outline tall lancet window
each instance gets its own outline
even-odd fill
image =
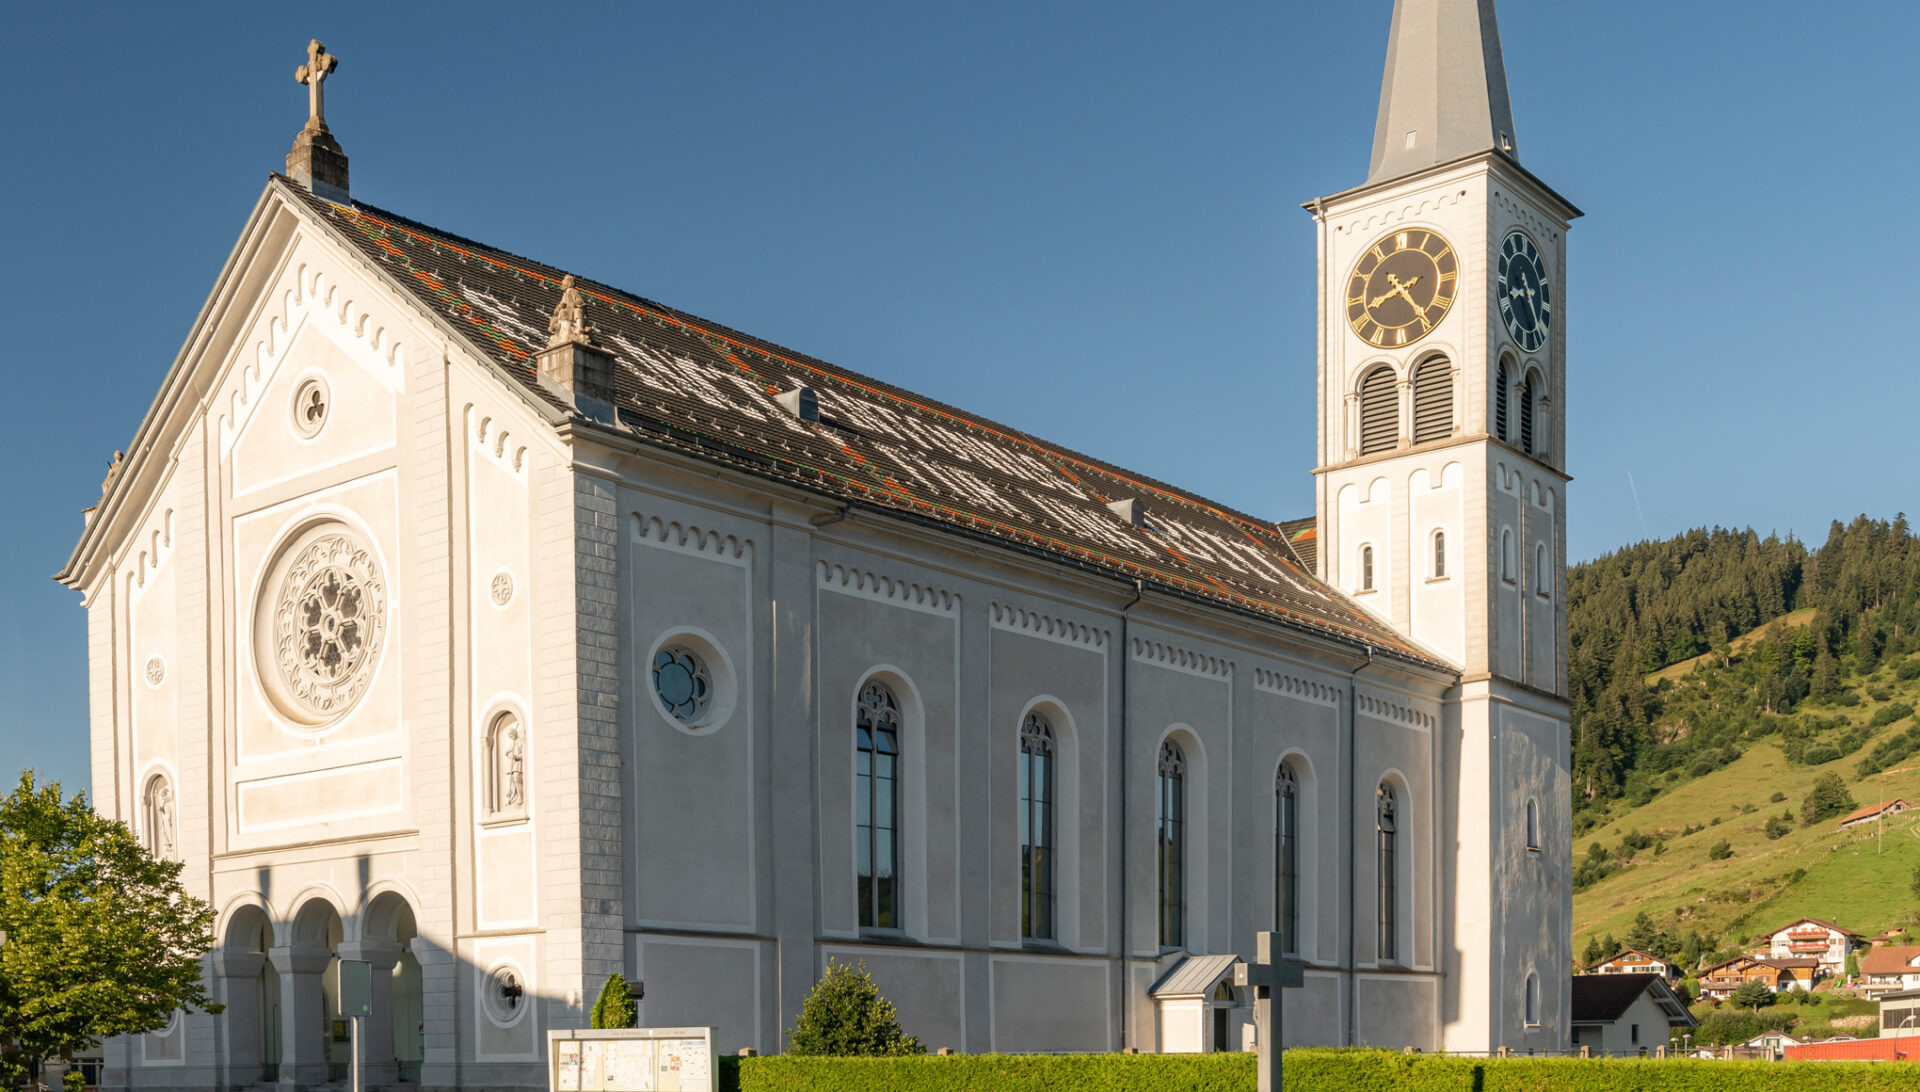
[[[1531,455],[1536,453],[1536,414],[1539,395],[1537,380],[1537,373],[1529,370],[1522,384],[1520,399],[1520,446],[1525,453]]]
[[[1444,530],[1435,530],[1432,536],[1432,578],[1441,580],[1447,576],[1446,537]]]
[[[1184,860],[1184,829],[1186,761],[1182,750],[1172,739],[1163,743],[1158,760],[1158,829],[1157,833],[1159,940],[1161,948],[1176,948],[1184,945]]]
[[[484,743],[483,770],[484,811],[487,819],[506,819],[524,817],[526,802],[526,734],[522,722],[512,712],[502,712],[490,722]]]
[[[1283,761],[1277,769],[1275,791],[1275,930],[1281,934],[1281,952],[1295,954],[1298,950],[1299,922],[1299,796],[1297,776],[1291,765]]]
[[[163,860],[176,859],[176,802],[170,781],[165,774],[156,774],[148,780],[142,802],[145,847],[153,857]]]
[[[1374,551],[1372,545],[1365,545],[1361,547],[1360,558],[1360,591],[1372,591],[1374,587]]]
[[[1399,393],[1392,368],[1381,366],[1367,374],[1361,383],[1359,404],[1360,420],[1360,439],[1359,450],[1362,455],[1393,450],[1398,444],[1399,424],[1398,419]]]
[[[1395,961],[1398,957],[1397,934],[1397,836],[1398,830],[1397,799],[1391,786],[1383,781],[1377,790],[1378,961]]]
[[[1415,374],[1413,386],[1413,442],[1417,444],[1443,440],[1453,434],[1453,372],[1450,362],[1444,357],[1435,357],[1421,364]]]
[[[1022,875],[1022,937],[1051,940],[1054,936],[1055,869],[1054,864],[1054,770],[1055,744],[1053,731],[1046,719],[1037,713],[1030,713],[1022,725],[1020,744],[1019,789],[1021,804],[1019,823]]]
[[[856,712],[856,769],[855,806],[857,834],[856,860],[860,927],[879,929],[901,929],[901,914],[898,895],[898,784],[900,713],[897,699],[887,687],[875,681],[862,687]]]
[[[1503,356],[1498,363],[1495,381],[1495,433],[1498,438],[1504,441],[1509,439],[1509,425],[1510,377],[1509,358]]]

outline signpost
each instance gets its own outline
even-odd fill
[[[362,1092],[360,1048],[360,1019],[371,1016],[372,985],[371,963],[366,960],[338,960],[338,981],[337,1000],[340,1016],[350,1019],[350,1092]]]
[[[1280,958],[1280,934],[1266,930],[1256,934],[1256,957],[1253,963],[1236,963],[1234,970],[1234,986],[1251,988],[1254,992],[1257,1057],[1257,1092],[1280,1092],[1283,1086],[1280,1036],[1282,1020],[1281,989],[1300,988],[1304,980],[1302,964]]]

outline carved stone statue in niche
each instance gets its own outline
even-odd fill
[[[174,802],[170,785],[164,776],[155,776],[149,783],[146,802],[146,841],[149,852],[157,858],[169,860],[174,858],[176,848]]]
[[[484,795],[484,819],[516,819],[524,812],[526,792],[526,746],[523,727],[513,713],[503,713],[494,719],[485,737],[484,768],[481,772]]]

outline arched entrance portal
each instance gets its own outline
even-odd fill
[[[424,1051],[424,1022],[421,967],[412,949],[417,936],[416,920],[412,908],[402,896],[389,890],[372,898],[363,916],[360,941],[342,947],[342,957],[369,961],[373,972],[372,1017],[362,1022],[362,1056],[368,1083],[418,1082]]]
[[[279,976],[268,955],[274,940],[272,924],[262,908],[250,905],[239,908],[227,923],[215,963],[220,982],[220,996],[225,1006],[228,1082],[235,1085],[277,1080],[282,1047],[280,1023],[281,1001]]]
[[[332,968],[342,939],[342,924],[336,908],[323,897],[308,898],[295,912],[287,937],[289,944],[272,948],[269,954],[280,983],[281,1079],[300,1085],[317,1085],[346,1076],[348,1054],[344,1035],[335,1034],[333,985],[338,980]]]

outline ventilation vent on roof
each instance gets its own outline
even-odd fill
[[[1138,499],[1128,498],[1110,502],[1106,507],[1131,526],[1140,527],[1144,525],[1144,509],[1142,504]]]
[[[819,422],[818,396],[811,387],[800,386],[776,396],[775,400],[790,413],[803,421]]]

